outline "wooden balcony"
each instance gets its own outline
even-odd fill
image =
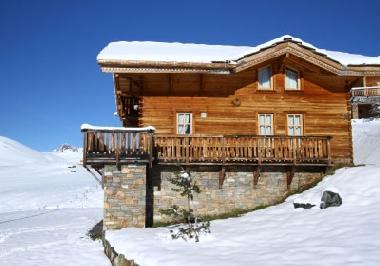
[[[112,164],[119,163],[123,164],[135,162],[152,163],[153,147],[153,131],[148,129],[81,129],[84,135],[83,156],[83,166],[90,165],[97,167],[101,167],[107,164]]]
[[[232,165],[247,164],[260,165],[264,164],[279,165],[295,164],[302,165],[330,165],[330,138],[313,136],[311,137],[271,136],[242,135],[226,136],[201,136],[155,135],[156,158],[159,164],[210,165]]]
[[[380,96],[380,86],[375,86],[373,87],[356,87],[351,89],[351,97],[373,97]]]
[[[165,135],[155,134],[150,130],[124,130],[84,129],[83,164],[99,168],[107,164],[124,164],[138,162],[153,164],[176,165],[295,165],[326,166],[330,164],[330,137],[314,136],[302,136],[298,137],[284,136],[267,136],[245,135],[224,136],[220,135],[193,135],[189,136],[177,135]]]

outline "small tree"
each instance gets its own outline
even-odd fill
[[[161,209],[160,212],[164,215],[170,216],[173,220],[179,222],[183,223],[176,226],[177,231],[170,229],[172,239],[176,239],[181,238],[185,240],[192,239],[194,238],[198,243],[201,232],[210,233],[210,221],[203,222],[201,218],[196,216],[193,207],[192,209],[193,203],[194,193],[199,194],[201,191],[195,180],[187,172],[183,170],[178,173],[173,177],[169,178],[169,182],[175,186],[172,190],[177,192],[183,197],[187,198],[187,208],[181,208],[177,205],[173,205],[167,209]]]

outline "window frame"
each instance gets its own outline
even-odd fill
[[[273,85],[273,69],[271,64],[264,66],[258,69],[257,72],[257,77],[258,87],[257,85],[258,90],[268,91],[272,91],[274,86]],[[271,69],[270,70],[270,76],[269,80],[270,84],[269,88],[266,88],[261,86],[260,77],[260,71],[267,68]]]
[[[274,134],[274,114],[272,113],[258,113],[257,118],[258,118],[257,122],[258,128],[258,135],[261,136],[273,136]],[[271,130],[271,134],[269,135],[266,134],[264,135],[261,134],[260,126],[261,128],[260,121],[260,117],[261,115],[265,115],[265,117],[269,115],[271,118],[271,124],[270,126]],[[264,125],[265,127],[267,126],[265,125]]]
[[[179,135],[189,135],[193,134],[193,116],[192,112],[177,112],[176,115],[176,134]],[[179,116],[181,115],[185,115],[188,114],[190,115],[190,119],[189,123],[181,124],[184,125],[190,125],[190,133],[179,133],[179,124],[180,126],[179,120]]]
[[[292,67],[286,66],[285,65],[284,72],[284,86],[285,90],[290,91],[297,91],[301,90],[301,78],[300,71]],[[287,81],[286,83],[287,79],[286,70],[289,69],[291,71],[296,72],[298,76],[297,81],[297,88],[290,88],[286,87]]]
[[[304,114],[300,113],[287,113],[286,116],[286,126],[287,136],[304,136]],[[296,116],[299,115],[301,120],[300,126],[301,128],[301,135],[290,135],[289,132],[289,116]],[[293,126],[294,128],[294,125]]]

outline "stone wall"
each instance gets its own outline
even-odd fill
[[[202,167],[198,166],[187,169],[196,180],[202,192],[194,197],[194,204],[197,214],[206,215],[216,215],[230,212],[237,209],[251,209],[261,206],[272,205],[282,200],[287,193],[298,190],[322,177],[321,169],[311,169],[295,168],[292,181],[288,187],[288,180],[290,168],[280,167],[266,167],[260,169],[260,175],[255,185],[254,177],[257,167],[226,167],[223,183],[221,183],[220,167]],[[127,227],[139,227],[150,226],[155,222],[166,221],[167,218],[161,215],[159,210],[168,208],[174,204],[185,207],[188,201],[170,189],[174,186],[167,180],[176,174],[181,168],[174,166],[169,167],[155,166],[148,174],[146,165],[129,165],[122,166],[119,171],[115,166],[107,166],[103,173],[105,198],[104,211],[104,225],[106,229],[115,229]]]
[[[129,260],[122,254],[118,254],[115,250],[111,245],[108,240],[107,240],[103,237],[102,241],[103,243],[104,248],[104,252],[109,259],[111,263],[112,266],[139,266],[133,260]]]
[[[105,166],[103,174],[104,194],[104,227],[107,229],[116,229],[128,227],[145,227],[146,211],[146,164],[136,165],[130,164],[121,166],[120,170],[115,166]]]
[[[219,187],[220,169],[210,169],[210,167],[199,167],[190,169],[191,176],[195,178],[202,192],[194,197],[194,204],[197,214],[206,215],[216,215],[230,212],[237,209],[252,209],[261,206],[265,206],[275,204],[282,200],[287,193],[297,190],[321,178],[322,175],[320,170],[307,172],[303,169],[299,169],[295,172],[288,190],[287,179],[288,169],[275,168],[269,169],[262,169],[256,185],[254,185],[254,169],[242,168],[226,169],[224,181],[222,187]],[[174,204],[181,206],[186,206],[187,202],[185,198],[179,196],[177,192],[171,190],[172,184],[168,181],[169,177],[174,177],[176,171],[178,172],[179,168],[169,168],[155,167],[153,173],[153,186],[154,192],[153,199],[154,205],[153,209],[154,215],[154,222],[165,221],[165,217],[160,214],[159,209],[165,209]]]

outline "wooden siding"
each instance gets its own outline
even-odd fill
[[[286,135],[286,118],[288,113],[303,114],[304,130],[304,136],[331,136],[331,154],[333,161],[352,162],[352,152],[349,101],[349,89],[351,85],[358,81],[358,77],[339,77],[329,73],[324,70],[296,58],[284,56],[276,60],[265,63],[235,74],[226,75],[192,74],[142,74],[138,75],[120,74],[120,79],[126,79],[127,76],[142,82],[141,99],[139,125],[144,126],[150,125],[155,126],[158,134],[176,134],[176,112],[191,112],[193,116],[193,134],[258,134],[258,113],[270,113],[274,115],[274,135]],[[270,91],[259,90],[257,84],[257,69],[270,63],[272,67],[274,90]],[[287,66],[300,71],[301,91],[285,91],[284,86],[284,69]],[[202,111],[208,114],[206,118],[201,118]]]

